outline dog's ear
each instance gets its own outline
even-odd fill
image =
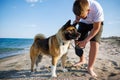
[[[71,20],[68,20],[65,25],[66,26],[70,26],[71,24]]]
[[[63,29],[65,29],[69,27],[70,25],[71,27],[71,20],[68,20],[63,27]]]

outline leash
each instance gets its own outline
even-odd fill
[[[74,48],[79,47],[80,48],[79,45],[75,45],[75,47],[70,41],[71,46]],[[81,49],[82,49],[86,48],[84,47],[82,48]]]
[[[74,48],[76,47],[70,42],[71,46]]]
[[[79,45],[75,45],[75,47],[70,41],[71,46],[75,49],[75,54],[80,57],[82,56],[84,51],[82,50],[85,48],[80,48]]]

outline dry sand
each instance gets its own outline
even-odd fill
[[[94,67],[95,65],[95,69],[94,70],[98,76],[97,78],[90,77],[92,76],[87,72],[86,67],[87,69],[87,64],[83,65],[79,67],[71,67],[75,62],[79,61],[79,57],[76,56],[73,48],[71,47],[69,50],[66,65],[67,70],[68,68],[68,72],[62,72],[61,69],[60,65],[61,61],[58,62],[57,73],[58,77],[56,78],[51,78],[50,76],[50,72],[51,58],[45,55],[42,61],[39,65],[40,69],[40,71],[34,73],[30,73],[30,62],[29,53],[24,54],[10,57],[2,59],[0,59],[0,80],[120,80],[120,38],[113,37],[111,38],[106,38],[102,39],[100,46],[99,53],[97,56],[97,57]],[[89,43],[88,43],[85,50],[85,55],[88,62]]]

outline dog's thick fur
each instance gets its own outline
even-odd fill
[[[65,70],[65,62],[66,54],[68,50],[69,44],[70,46],[70,41],[74,39],[77,39],[80,35],[77,31],[75,26],[76,24],[71,25],[71,21],[69,20],[56,34],[50,37],[46,38],[45,39],[44,35],[40,34],[36,35],[34,39],[34,43],[32,45],[30,49],[31,67],[31,71],[33,72],[34,71],[33,67],[34,69],[34,64],[36,64],[36,70],[38,66],[38,64],[41,60],[42,59],[42,55],[50,55],[52,58],[52,68],[51,66],[52,77],[57,77],[56,74],[56,69],[57,63],[60,58],[62,59],[62,64],[64,72]]]

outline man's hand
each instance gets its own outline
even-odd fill
[[[85,47],[87,43],[87,41],[85,40],[81,41],[77,41],[76,44],[77,45],[81,48],[85,48]]]

